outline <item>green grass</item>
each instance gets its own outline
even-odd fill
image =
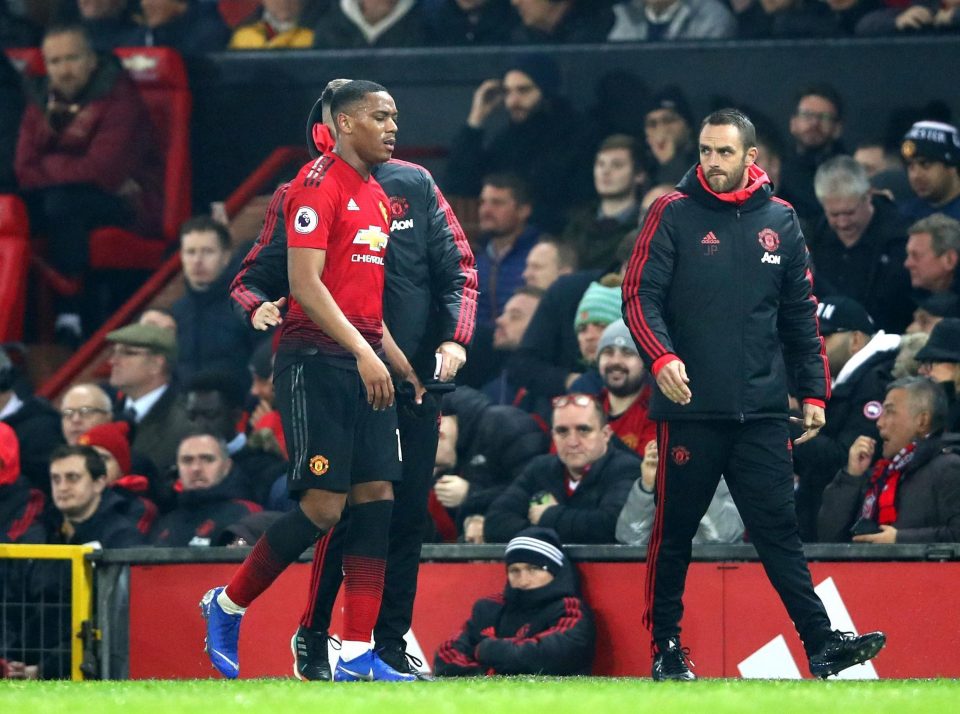
[[[892,680],[859,682],[704,680],[694,683],[657,684],[641,679],[580,678],[566,679],[519,677],[398,684],[362,683],[351,684],[303,683],[292,680],[84,682],[28,682],[0,681],[0,710],[6,714],[61,712],[69,714],[148,714],[154,712],[220,714],[243,712],[269,712],[273,714],[350,714],[357,712],[390,714],[608,714],[743,714],[751,712],[781,714],[911,714],[952,712],[960,699],[960,680]]]

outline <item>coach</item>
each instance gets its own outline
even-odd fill
[[[645,622],[654,640],[653,679],[695,679],[679,639],[683,589],[691,552],[691,541],[723,474],[766,571],[801,636],[813,674],[824,677],[875,656],[886,640],[881,632],[857,637],[832,631],[825,609],[814,591],[801,546],[795,512],[788,421],[787,368],[795,378],[806,431],[797,443],[813,437],[824,424],[824,402],[829,396],[829,374],[817,326],[806,247],[793,207],[773,197],[768,176],[756,164],[756,132],[750,120],[736,109],[715,111],[701,124],[698,165],[690,169],[676,189],[653,204],[643,224],[623,283],[623,314],[645,363],[655,376],[660,391],[653,396],[650,413],[658,422],[657,510],[648,551]]]

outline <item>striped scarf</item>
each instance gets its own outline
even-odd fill
[[[875,465],[871,474],[868,489],[865,495],[861,511],[861,517],[873,520],[881,525],[891,525],[897,520],[896,499],[896,494],[899,482],[906,467],[912,460],[917,446],[917,441],[913,440],[904,447],[891,459],[881,459]]]

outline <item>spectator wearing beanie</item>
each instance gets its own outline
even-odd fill
[[[916,359],[919,364],[918,374],[939,383],[944,390],[948,401],[948,413],[945,427],[947,431],[956,432],[960,427],[960,400],[958,400],[958,388],[960,388],[960,318],[943,318],[933,329],[927,342],[916,355]]]
[[[596,368],[600,339],[606,327],[621,318],[621,292],[619,276],[609,275],[596,282],[592,282],[584,293],[577,307],[574,322],[574,328],[579,346],[581,363],[585,371],[584,375],[575,382],[577,390],[593,394],[599,393],[603,386],[602,380]]]
[[[530,222],[558,236],[566,223],[566,213],[571,207],[589,200],[593,194],[592,157],[594,142],[583,130],[587,123],[560,94],[561,76],[558,65],[549,55],[541,53],[524,53],[512,58],[502,76],[486,80],[477,87],[466,122],[451,144],[444,189],[448,196],[477,197],[481,190],[483,177],[493,173],[512,173],[524,179],[530,187],[533,210]],[[485,143],[484,127],[501,107],[507,115],[507,123]]]
[[[914,124],[904,137],[901,146],[901,154],[907,165],[908,180],[913,191],[916,195],[900,203],[901,211],[907,220],[913,222],[936,213],[941,213],[960,221],[960,135],[956,126],[942,122],[930,121],[921,121]]]
[[[129,520],[135,522],[138,531],[145,536],[149,536],[157,519],[158,509],[154,502],[147,496],[150,484],[146,476],[131,473],[132,469],[131,450],[129,440],[130,426],[125,420],[95,426],[79,437],[77,443],[94,447],[103,459],[106,469],[106,486],[124,501],[123,513]]]
[[[480,599],[474,604],[471,615],[458,635],[442,644],[435,655],[434,668],[439,676],[524,675],[566,675],[589,674],[594,653],[595,631],[593,616],[588,606],[579,594],[575,571],[562,550],[556,532],[548,528],[532,527],[519,532],[506,546],[504,559],[507,572],[507,581],[503,593]]]

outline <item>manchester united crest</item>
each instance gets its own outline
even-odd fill
[[[406,216],[409,210],[409,204],[406,198],[399,196],[391,196],[389,199],[391,218],[395,220],[402,219]]]
[[[901,153],[904,158],[908,160],[912,159],[916,154],[917,148],[915,143],[911,140],[907,140],[902,143],[901,148]]]
[[[769,228],[765,228],[758,233],[759,242],[763,249],[768,252],[774,252],[779,248],[780,242],[777,232]]]
[[[309,468],[312,474],[319,477],[324,475],[329,469],[329,460],[325,457],[321,455],[314,455],[309,462]]]
[[[684,446],[676,446],[671,449],[671,457],[674,463],[679,466],[683,466],[690,461],[691,455],[689,449]]]

